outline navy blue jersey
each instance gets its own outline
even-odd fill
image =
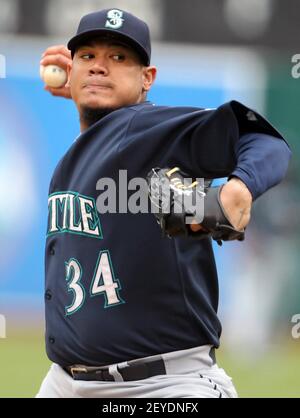
[[[211,178],[237,176],[246,183],[254,199],[281,180],[285,174],[290,156],[289,148],[279,133],[260,115],[237,102],[230,102],[214,110],[185,107],[159,107],[147,102],[114,110],[82,133],[57,165],[50,185],[49,196],[49,217],[45,259],[46,281],[45,301],[46,307],[46,342],[48,355],[51,360],[63,366],[74,364],[105,365],[206,344],[218,347],[221,328],[217,315],[218,301],[218,281],[211,240],[198,240],[179,237],[174,239],[162,238],[160,229],[152,213],[98,213],[96,205],[99,194],[97,183],[100,178],[111,178],[118,184],[119,170],[127,170],[129,180],[135,177],[145,177],[151,168],[179,166],[182,170],[197,177]]]

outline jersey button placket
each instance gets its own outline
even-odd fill
[[[52,294],[50,290],[48,290],[50,289],[46,290],[45,295],[45,299],[49,301],[50,299],[51,301],[52,295]]]

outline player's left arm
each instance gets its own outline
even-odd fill
[[[222,188],[220,195],[220,200],[223,207],[230,222],[235,229],[241,231],[245,229],[250,222],[252,205],[253,201],[252,195],[248,188],[242,180],[237,177],[232,177]],[[197,232],[202,229],[201,225],[195,223],[191,223],[190,227],[193,232]]]
[[[253,132],[242,135],[235,144],[235,154],[236,162],[235,167],[229,176],[229,180],[222,189],[220,196],[221,202],[232,224],[236,229],[241,230],[246,227],[250,220],[252,202],[269,189],[279,183],[284,177],[288,168],[291,152],[287,144],[280,135],[274,136],[259,132]],[[199,226],[195,225],[191,227],[194,232],[199,231]],[[273,135],[277,135],[275,131]]]
[[[143,174],[147,175],[154,167],[167,168],[178,167],[180,171],[194,178],[214,179],[227,177],[228,181],[220,190],[219,200],[223,207],[232,226],[239,230],[243,229],[250,220],[252,202],[269,189],[279,183],[285,176],[291,155],[290,148],[280,133],[263,117],[253,110],[236,101],[231,101],[215,109],[206,109],[146,106],[133,116],[126,134],[118,150],[120,160],[123,166],[127,168],[132,176]],[[131,165],[133,152],[137,157],[135,166]]]

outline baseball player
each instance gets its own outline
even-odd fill
[[[132,398],[237,397],[231,380],[216,362],[215,349],[219,347],[221,325],[217,316],[218,300],[218,281],[212,246],[212,238],[219,242],[244,238],[246,226],[249,222],[252,202],[284,178],[290,157],[290,149],[280,133],[256,112],[236,101],[229,102],[215,109],[155,106],[146,97],[155,79],[157,69],[151,65],[151,48],[148,25],[130,13],[117,9],[108,9],[86,15],[81,20],[76,34],[68,43],[68,50],[63,46],[50,47],[43,54],[42,65],[54,64],[68,70],[68,83],[62,88],[47,88],[53,95],[72,98],[78,110],[81,133],[57,165],[49,188],[49,218],[45,257],[46,346],[48,357],[53,363],[41,386],[38,397],[75,397]],[[204,200],[203,222],[186,223],[183,217],[171,210],[168,214],[134,213],[118,210],[114,213],[98,213],[99,179],[108,178],[118,183],[120,170],[126,170],[128,181],[135,178],[164,179],[172,192],[173,203],[180,194],[201,193],[196,181],[190,186],[184,186],[185,175],[208,180],[201,195]],[[218,189],[210,186],[210,179],[227,177],[228,181]],[[184,206],[185,213],[193,213],[188,206]],[[151,201],[156,199],[155,193],[150,193]]]

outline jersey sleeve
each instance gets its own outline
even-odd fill
[[[178,166],[186,172],[198,177],[213,178],[236,176],[241,178],[247,185],[255,199],[265,191],[280,181],[285,174],[290,156],[290,150],[282,135],[263,117],[255,111],[236,101],[231,101],[215,109],[206,109],[177,107],[147,107],[136,113],[129,126],[125,137],[119,148],[121,164],[135,175],[146,175],[154,166],[161,167]],[[277,168],[275,163],[278,158],[283,162],[281,169],[276,172]]]

